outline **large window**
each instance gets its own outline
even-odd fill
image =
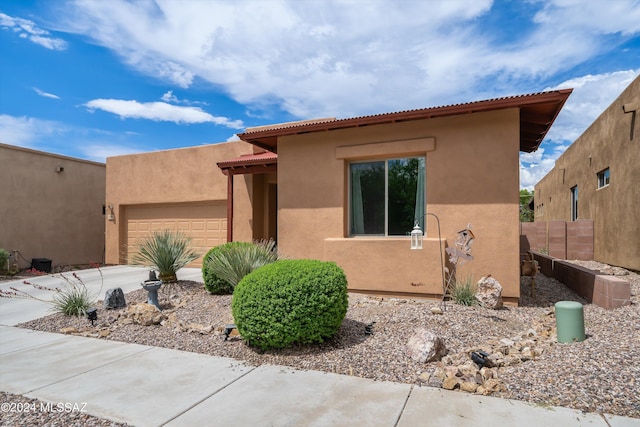
[[[367,162],[355,162],[350,164],[350,235],[377,235],[388,236],[407,235],[413,228],[416,220],[424,231],[425,195],[425,157],[413,157]]]
[[[571,221],[576,221],[578,218],[578,186],[575,186],[571,188]]]

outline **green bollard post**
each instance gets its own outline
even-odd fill
[[[566,343],[582,341],[585,339],[584,316],[583,306],[581,303],[573,301],[560,301],[555,304],[555,311],[557,331],[557,341],[560,343]]]

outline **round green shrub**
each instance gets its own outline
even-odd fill
[[[231,248],[238,248],[242,246],[248,247],[252,243],[244,242],[230,242],[215,247],[209,250],[203,259],[202,272],[204,282],[204,286],[207,291],[212,294],[222,295],[225,294],[232,294],[234,290],[233,286],[228,282],[218,277],[215,273],[210,263],[211,258],[215,256],[216,254]]]
[[[295,343],[305,344],[324,341],[334,335],[338,330],[346,314],[348,303],[347,280],[343,270],[334,263],[314,260],[280,260],[257,269],[243,278],[241,282],[236,286],[232,302],[232,313],[239,332],[248,343],[264,350],[271,348],[283,348]]]

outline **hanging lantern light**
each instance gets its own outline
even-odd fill
[[[414,250],[421,250],[423,247],[423,232],[417,222],[411,232],[411,249]]]

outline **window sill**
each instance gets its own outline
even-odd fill
[[[410,242],[411,238],[410,236],[363,236],[357,235],[359,236],[352,236],[341,238],[325,238],[324,240],[327,242],[335,242],[346,241],[350,242],[357,241],[370,242],[374,241],[389,242],[393,242],[398,241],[408,243],[406,242]],[[422,241],[432,241],[436,242],[439,240],[446,241],[446,238],[439,239],[436,237],[430,237],[424,236]]]

